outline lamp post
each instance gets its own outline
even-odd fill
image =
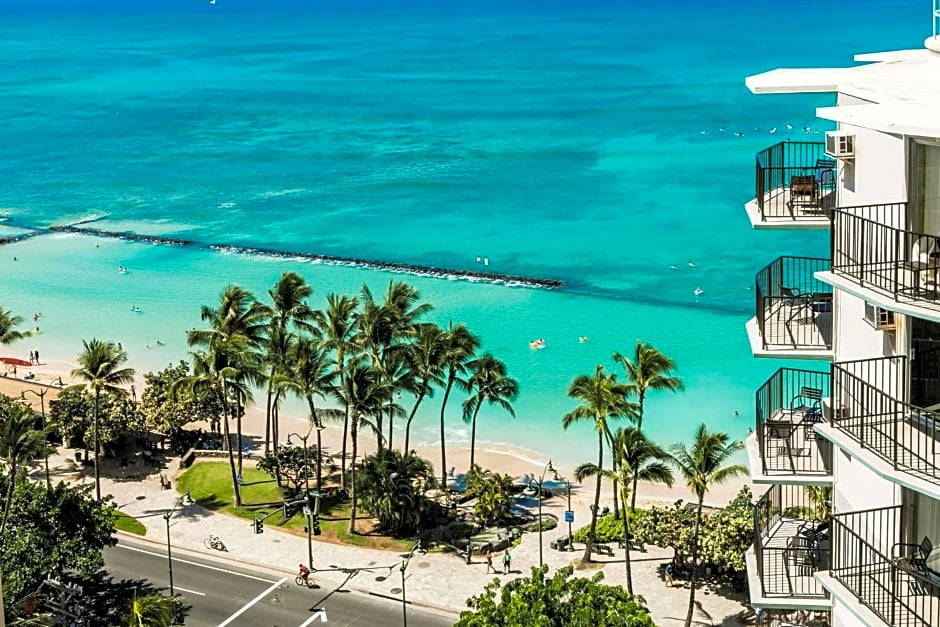
[[[426,552],[421,545],[421,541],[419,539],[418,541],[405,557],[402,562],[400,568],[402,587],[402,600],[403,622],[403,627],[407,627],[406,591],[405,585],[406,577],[406,571],[411,559],[416,551],[424,555]]]
[[[170,525],[170,520],[178,507],[191,505],[193,502],[188,491],[187,493],[176,500],[172,509],[166,511],[163,515],[166,524],[168,568],[169,578],[169,586],[171,597],[175,594],[173,579],[171,548]]]
[[[574,551],[573,545],[572,522],[571,517],[569,517],[568,522],[568,551]],[[567,511],[571,513],[571,485],[570,480],[566,480],[567,488]]]
[[[36,395],[40,399],[42,423],[40,428],[45,429],[46,425],[46,420],[44,406],[44,397],[48,390],[44,389],[37,390],[27,389],[21,390],[21,395],[20,397],[23,402],[28,402],[24,394],[29,393]],[[48,456],[49,456],[48,447],[46,447],[45,454],[45,475],[47,484],[47,488],[51,488],[50,471],[49,473]]]
[[[312,431],[316,425],[312,425],[304,437],[294,433],[289,433],[287,437],[287,443],[291,446],[291,436],[296,437],[303,442],[304,458],[305,495],[307,500],[307,504],[305,513],[307,520],[308,567],[309,571],[313,571],[312,552],[313,513],[310,507],[309,468],[308,457],[308,440]]]
[[[551,460],[549,460],[542,473],[538,481],[538,514],[539,536],[539,567],[543,567],[543,545],[542,538],[543,534],[542,513],[542,506],[543,486],[545,475],[548,472],[556,473],[555,469],[553,468]]]

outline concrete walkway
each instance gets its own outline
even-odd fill
[[[293,573],[307,557],[307,539],[269,527],[260,535],[254,535],[251,522],[192,505],[178,508],[170,523],[170,535],[174,546]],[[511,574],[487,575],[484,560],[476,555],[471,565],[455,555],[432,553],[414,556],[407,571],[407,597],[413,602],[457,613],[466,608],[466,599],[482,590],[494,577],[506,580],[529,574],[530,567],[539,565],[539,534],[529,532],[512,554]],[[396,553],[315,541],[313,551],[317,580],[326,587],[344,586],[400,600],[402,556]],[[126,469],[116,469],[110,460],[102,464],[102,494],[111,494],[118,509],[138,519],[148,529],[145,537],[165,547],[167,526],[162,514],[173,507],[181,495],[174,490],[161,490],[160,475],[161,471],[176,485],[178,458],[170,457],[164,470],[144,469],[138,464]],[[671,551],[649,546],[645,552],[632,552],[634,590],[645,598],[658,627],[682,626],[688,604],[688,588],[665,586],[656,568],[671,557]],[[742,614],[746,595],[699,590],[695,624],[731,626],[746,624],[735,618]],[[76,483],[94,483],[93,469],[76,467],[73,450],[63,449],[50,459],[53,481],[64,480]],[[563,526],[544,533],[544,559],[553,571],[578,559],[584,551],[560,552],[549,548],[549,541],[567,533]],[[622,550],[615,557],[599,556],[605,583],[625,585],[625,571]],[[563,520],[566,499],[555,497],[543,502],[543,511]],[[221,537],[229,552],[221,553],[205,549],[204,541],[210,533]],[[45,472],[40,464],[32,468],[31,478],[42,481]],[[575,530],[589,519],[577,510]],[[501,554],[494,554],[494,561],[501,567]]]

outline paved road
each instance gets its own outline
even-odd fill
[[[185,624],[195,627],[225,626],[296,627],[317,626],[324,623],[342,626],[393,626],[403,624],[401,603],[343,589],[324,583],[324,587],[311,590],[297,586],[294,577],[239,565],[227,565],[195,556],[173,554],[174,589],[191,606]],[[146,543],[138,543],[122,538],[118,546],[104,550],[107,571],[116,578],[145,578],[158,587],[169,587],[166,551]],[[408,606],[408,625],[415,627],[441,627],[453,625],[454,619],[442,614]],[[373,576],[389,576],[388,570],[382,570]],[[397,571],[390,576],[401,577]]]

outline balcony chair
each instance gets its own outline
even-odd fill
[[[916,239],[912,249],[911,266],[915,273],[915,293],[937,293],[940,285],[940,251],[938,247],[938,238],[929,236],[921,236]]]
[[[918,595],[940,596],[940,574],[933,570],[927,565],[935,546],[926,535],[920,544],[899,543],[894,545],[892,552],[894,564],[901,570],[913,576],[909,580],[910,593]]]
[[[798,324],[815,321],[815,311],[813,307],[813,294],[803,294],[800,289],[788,287],[779,283],[779,292],[782,299],[782,306],[786,306],[789,311],[786,319],[787,323],[794,322]],[[800,315],[808,312],[808,316]]]
[[[795,175],[791,176],[789,190],[790,194],[787,204],[789,209],[801,208],[807,210],[818,211],[820,208],[820,196],[818,192],[818,186],[815,174],[808,175]]]
[[[817,160],[813,169],[813,175],[819,188],[824,189],[831,190],[835,188],[835,181],[836,161],[832,159],[821,158]]]

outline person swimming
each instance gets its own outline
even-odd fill
[[[587,336],[579,336],[579,342],[584,343],[590,342],[590,338]]]

